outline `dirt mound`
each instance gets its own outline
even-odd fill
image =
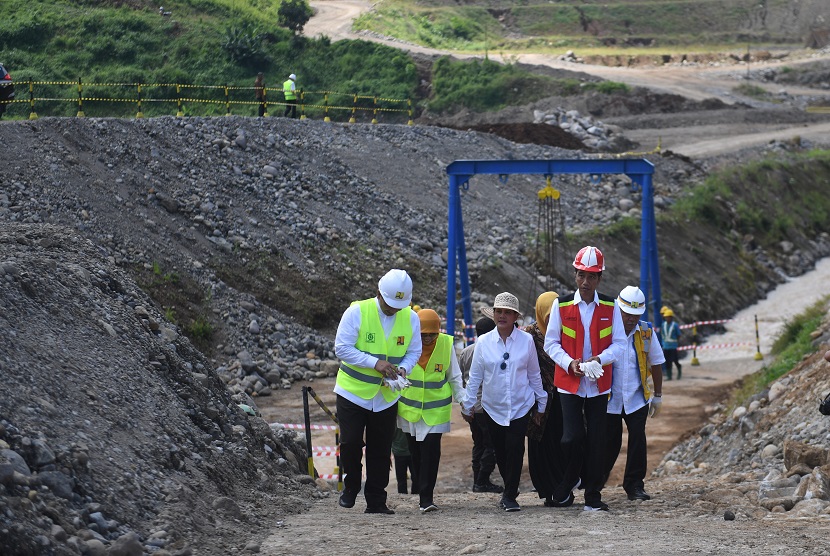
[[[573,150],[589,150],[581,140],[556,125],[528,123],[507,123],[503,124],[483,124],[453,129],[459,129],[493,134],[517,143],[544,145]]]

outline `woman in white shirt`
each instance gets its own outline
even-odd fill
[[[493,443],[498,467],[506,488],[499,505],[506,511],[520,511],[520,506],[516,500],[525,451],[525,438],[528,422],[532,417],[538,424],[546,409],[547,395],[543,388],[535,345],[531,335],[516,328],[515,324],[520,316],[518,299],[507,291],[497,295],[494,302],[492,317],[496,324],[496,329],[483,335],[477,339],[463,406],[464,419],[470,421],[474,418],[485,418]],[[473,415],[473,408],[478,400],[485,412]],[[483,386],[479,400],[479,386]]]

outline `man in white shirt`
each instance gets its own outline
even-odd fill
[[[622,441],[622,421],[625,420],[628,433],[627,454],[623,486],[630,500],[648,500],[652,498],[644,491],[644,480],[647,468],[647,445],[645,429],[647,416],[655,417],[659,414],[662,403],[662,368],[665,358],[652,323],[638,320],[645,311],[645,297],[642,291],[634,286],[628,286],[622,290],[617,298],[627,339],[624,350],[613,364],[613,376],[611,394],[607,407],[608,419],[606,476],[611,473],[620,452]]]
[[[386,504],[392,443],[396,427],[397,406],[399,391],[390,388],[390,382],[408,373],[418,361],[422,349],[419,318],[409,307],[412,295],[412,280],[404,270],[392,269],[379,280],[377,297],[352,303],[342,316],[335,338],[335,352],[341,362],[334,391],[337,395],[336,408],[340,429],[341,466],[345,474],[344,490],[339,499],[340,507],[352,508],[361,487],[364,432],[366,453],[366,480],[363,493],[367,504],[366,513],[395,514]]]
[[[573,490],[583,484],[585,491],[585,511],[608,510],[608,505],[601,500],[601,492],[605,477],[606,415],[607,395],[611,391],[612,363],[624,347],[625,335],[619,309],[614,298],[597,293],[605,265],[603,253],[596,247],[586,246],[578,252],[573,263],[577,290],[574,294],[556,299],[553,304],[545,337],[544,348],[555,364],[554,384],[559,392],[563,418],[563,433],[561,445],[565,457],[563,482],[555,489],[550,506],[563,507],[573,504],[574,499]],[[601,376],[589,376],[585,373],[597,363],[603,367]]]

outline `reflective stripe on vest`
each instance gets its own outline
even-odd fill
[[[561,343],[563,350],[571,357],[575,359],[581,359],[583,354],[584,330],[578,305],[574,303],[574,298],[573,294],[559,300],[560,319],[562,324]],[[595,308],[589,329],[591,337],[590,342],[592,356],[602,353],[612,342],[614,303],[613,299],[598,293],[599,302]],[[569,373],[558,365],[555,366],[554,385],[568,392],[574,393],[578,391],[581,378]],[[603,365],[604,373],[597,381],[597,388],[601,392],[611,389],[612,365]]]
[[[396,365],[403,360],[412,337],[412,330],[410,318],[411,309],[407,307],[396,313],[394,325],[387,339],[379,318],[376,297],[356,302],[360,306],[361,322],[355,347],[366,354]],[[337,375],[336,384],[351,393],[364,399],[371,399],[380,391],[387,402],[394,401],[399,396],[387,387],[383,381],[383,376],[373,368],[359,367],[342,361]]]
[[[439,333],[434,350],[427,364],[425,369],[416,364],[409,376],[411,386],[403,391],[398,403],[398,415],[407,421],[415,423],[422,419],[427,424],[431,426],[449,422],[451,418],[452,400],[452,390],[447,378],[453,346],[453,340],[451,336]]]
[[[285,98],[287,100],[296,100],[296,91],[292,90],[291,86],[293,82],[289,79],[289,80],[285,81],[283,87]]]
[[[644,321],[639,321],[639,329],[635,331],[634,341],[641,381],[643,387],[645,400],[648,401],[651,396],[651,389],[648,380],[651,375],[651,369],[648,363],[648,356],[652,335],[653,328],[650,322]]]

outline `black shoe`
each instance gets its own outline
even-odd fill
[[[488,480],[487,482],[479,484],[474,484],[473,488],[473,492],[482,492],[497,493],[501,493],[505,490],[502,486],[494,484]]]
[[[503,496],[500,502],[500,507],[504,509],[507,512],[513,512],[520,511],[521,507],[515,499],[504,497]]]
[[[390,515],[395,514],[394,510],[390,509],[385,504],[380,506],[372,507],[367,507],[364,511],[364,513],[371,514],[385,514]]]
[[[651,496],[646,493],[643,488],[635,488],[627,493],[629,500],[641,500],[643,501],[650,500]]]
[[[575,499],[574,494],[571,492],[565,501],[559,502],[551,498],[547,498],[544,503],[544,506],[549,507],[561,507],[559,508],[569,507],[574,504]]]
[[[355,505],[356,497],[359,492],[353,492],[348,490],[344,490],[339,499],[339,505],[345,508],[351,508]]]
[[[605,502],[600,501],[590,504],[586,504],[583,509],[585,511],[609,511],[609,506]]]

